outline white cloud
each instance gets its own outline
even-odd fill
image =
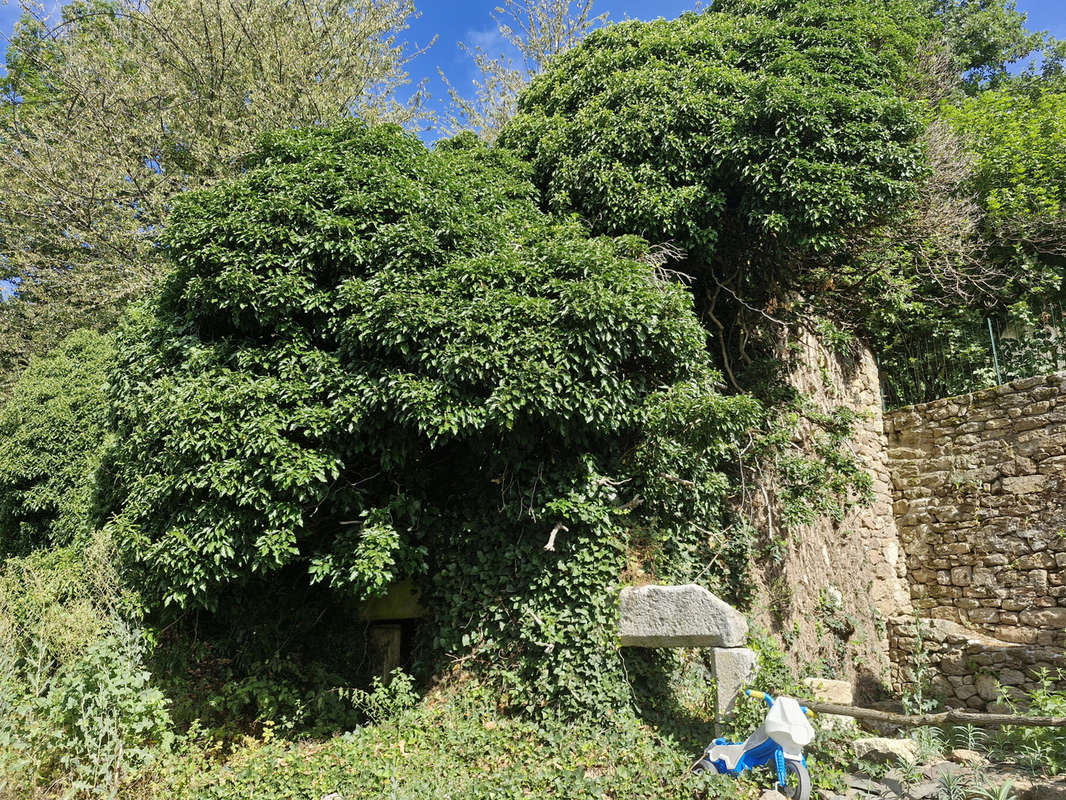
[[[466,34],[465,40],[473,48],[479,48],[492,57],[495,57],[503,53],[508,46],[497,28],[493,28],[482,30],[468,30]]]

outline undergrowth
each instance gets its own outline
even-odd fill
[[[300,742],[274,737],[269,727],[262,736],[242,742],[224,759],[193,731],[167,760],[146,771],[120,795],[127,800],[165,796],[171,800],[234,800],[255,797],[315,800],[336,794],[348,800],[360,798],[475,798],[510,798],[547,797],[576,800],[606,797],[661,800],[701,798],[757,798],[756,786],[714,776],[693,776],[688,771],[694,756],[689,750],[630,715],[591,716],[578,723],[516,719],[499,711],[498,698],[488,689],[467,684],[454,691],[434,694],[418,704],[405,679],[394,680],[361,698],[375,721],[327,741]]]

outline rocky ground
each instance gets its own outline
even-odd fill
[[[815,794],[821,800],[968,800],[975,795],[990,800],[1066,800],[1066,776],[1037,777],[1003,765],[992,764],[977,751],[958,749],[950,751],[947,758],[920,764],[914,740],[871,737],[857,740],[854,744],[857,757],[866,762],[884,765],[885,770],[875,775],[852,774],[847,776],[848,790],[843,794],[818,789]],[[999,794],[1000,787],[1010,783],[1011,791]]]
[[[948,749],[939,757],[931,757],[921,750],[916,739],[906,738],[904,732],[892,724],[863,719],[862,726],[876,734],[860,730],[858,720],[819,714],[817,725],[825,725],[860,736],[852,741],[855,762],[870,765],[869,774],[855,773],[846,776],[847,789],[842,793],[819,789],[814,792],[815,800],[1066,800],[1066,776],[1035,776],[1018,766],[991,762],[985,755],[974,750]],[[806,679],[809,696],[824,702],[845,705],[853,705],[852,688],[848,682],[826,679]],[[881,710],[899,713],[904,710],[897,702],[874,704]]]

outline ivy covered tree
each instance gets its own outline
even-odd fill
[[[0,410],[0,556],[20,555],[35,549],[64,546],[78,541],[91,531],[96,475],[107,446],[108,417],[107,376],[115,358],[111,338],[86,330],[69,335],[51,354],[32,360]]]
[[[164,238],[174,271],[155,300],[132,316],[121,335],[114,399],[118,423],[113,530],[140,572],[146,595],[164,606],[211,608],[225,592],[282,582],[329,586],[338,598],[367,599],[402,577],[417,578],[436,617],[431,641],[436,651],[483,654],[515,688],[511,701],[518,705],[621,703],[625,695],[613,633],[614,589],[632,536],[665,574],[695,578],[729,490],[724,470],[758,410],[753,400],[720,396],[688,294],[649,264],[642,240],[593,238],[579,222],[554,220],[537,210],[526,166],[507,151],[488,149],[468,133],[431,151],[395,127],[353,123],[330,129],[279,132],[264,138],[239,178],[182,198]],[[727,560],[717,575],[725,594],[732,578]]]
[[[711,329],[740,343],[745,337],[734,321],[745,308],[786,304],[798,294],[836,293],[846,298],[864,277],[848,257],[855,243],[915,200],[924,168],[922,107],[909,88],[919,50],[935,29],[935,21],[917,13],[909,0],[836,1],[719,0],[707,12],[651,22],[628,21],[590,34],[582,44],[557,58],[520,98],[519,111],[499,139],[532,163],[545,208],[557,214],[578,213],[602,234],[636,233],[654,242],[672,242],[688,255],[677,268],[698,278],[697,293]]]
[[[904,3],[806,1],[799,3],[718,2],[709,13],[684,15],[675,21],[626,22],[592,33],[583,44],[558,58],[521,98],[519,113],[500,140],[530,159],[547,206],[555,212],[580,212],[599,232],[632,232],[660,241],[670,239],[707,261],[768,248],[806,252],[831,252],[840,248],[847,232],[874,224],[912,196],[922,157],[917,140],[922,125],[902,89],[912,65],[924,23],[900,24]],[[776,268],[767,261],[760,272]]]

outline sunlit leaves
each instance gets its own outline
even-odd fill
[[[0,371],[21,366],[29,353],[46,351],[74,327],[90,326],[103,330],[113,327],[127,302],[146,293],[166,268],[154,244],[176,195],[240,172],[240,162],[260,133],[276,128],[325,124],[358,115],[409,123],[422,114],[418,90],[409,105],[398,104],[393,91],[407,82],[406,64],[413,52],[400,37],[415,9],[409,0],[306,0],[297,4],[264,0],[228,4],[197,0],[82,0],[48,8],[27,0],[18,4],[23,13],[6,48],[7,69],[0,106],[0,279],[19,278],[17,298],[0,306]]]
[[[33,360],[0,409],[0,555],[11,555],[43,547],[66,545],[83,538],[91,529],[95,474],[107,441],[107,373],[115,357],[110,339],[86,330],[70,335],[51,355]]]
[[[828,253],[844,247],[848,233],[879,222],[913,195],[921,166],[919,117],[902,88],[927,21],[908,18],[906,3],[744,2],[716,2],[709,13],[684,15],[676,21],[627,22],[599,30],[561,58],[521,96],[519,113],[500,139],[529,157],[535,165],[535,178],[550,209],[580,212],[598,231],[638,233],[654,241],[671,240],[706,257],[746,250],[767,242],[810,253]]]

